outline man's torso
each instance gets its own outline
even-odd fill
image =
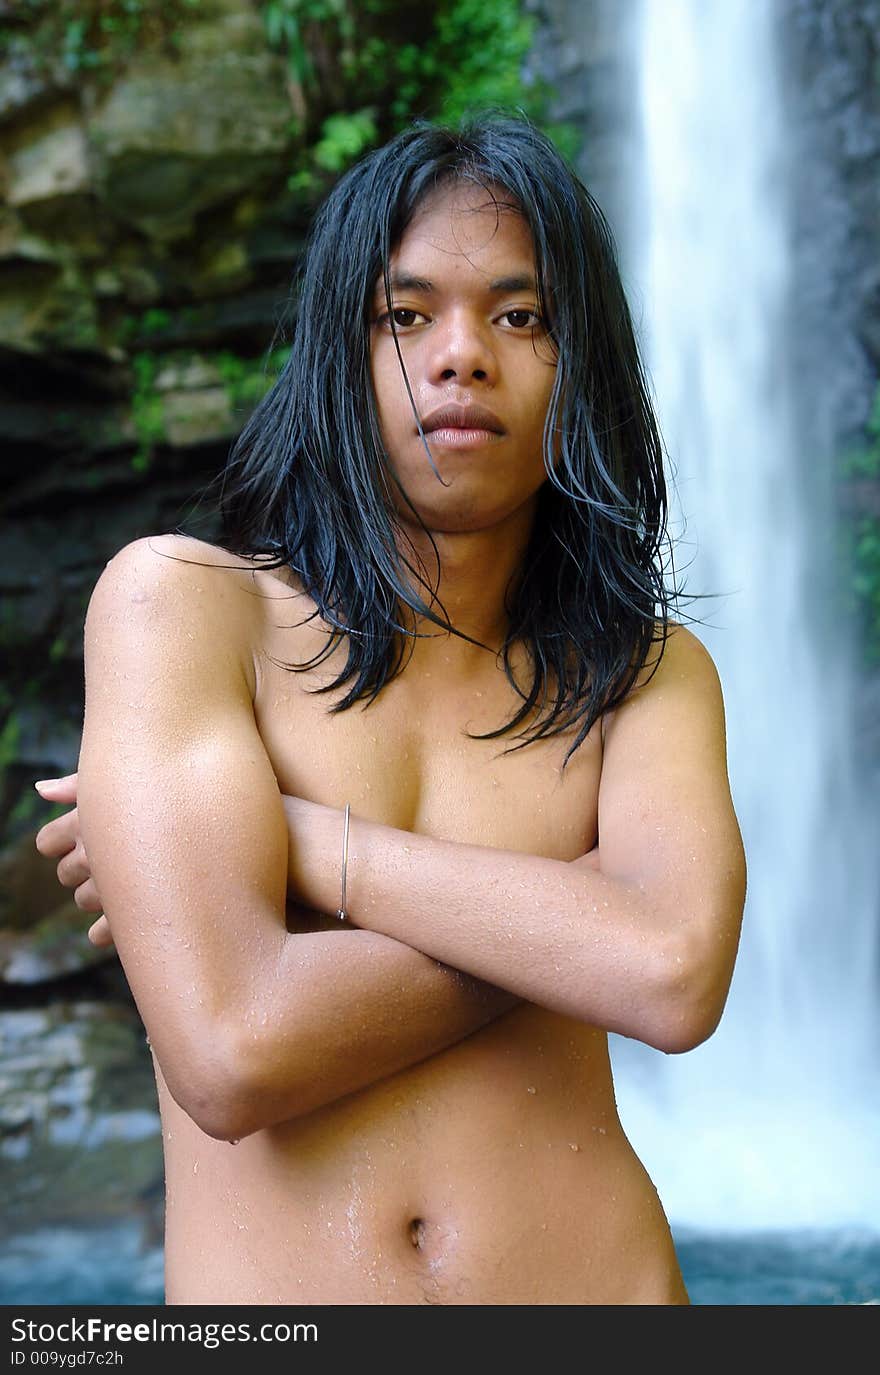
[[[206,1137],[169,1096],[157,1067],[166,1159],[166,1282],[168,1303],[547,1304],[687,1302],[661,1205],[617,1118],[605,1032],[524,1003],[448,1049],[309,1115],[255,1134],[234,1145]],[[390,826],[447,839],[572,861],[595,846],[602,749],[599,722],[561,774],[560,765],[571,736],[555,736],[504,756],[513,739],[473,740],[465,734],[498,728],[518,710],[520,699],[488,653],[485,670],[447,671],[443,641],[384,688],[374,702],[333,715],[327,710],[340,695],[309,692],[337,676],[345,647],[319,668],[296,674],[281,665],[310,658],[327,643],[319,623],[298,625],[312,605],[276,575],[211,572],[241,583],[242,632],[255,652],[255,718],[282,792],[339,808]]]

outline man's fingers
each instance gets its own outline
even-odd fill
[[[45,800],[57,803],[75,803],[77,799],[77,789],[78,773],[58,778],[42,780],[35,782],[34,787]]]
[[[101,913],[103,904],[91,875],[87,857],[79,832],[78,813],[76,809],[78,773],[63,777],[38,781],[33,785],[42,798],[58,804],[73,804],[72,810],[42,827],[35,837],[36,848],[44,857],[60,859],[56,870],[60,883],[65,887],[75,889],[74,902],[84,911]],[[107,918],[103,915],[89,928],[88,939],[96,947],[106,947],[114,944]]]
[[[39,830],[35,838],[36,849],[45,857],[58,859],[68,854],[76,845],[78,838],[78,816],[76,808],[48,823]]]
[[[91,874],[84,848],[79,841],[74,847],[59,863],[56,870],[59,881],[65,888],[77,888],[90,878]]]
[[[74,901],[81,910],[93,913],[102,912],[103,904],[93,880],[89,878],[77,888],[74,894]]]
[[[112,946],[114,944],[112,935],[109,925],[105,916],[101,915],[97,921],[88,929],[88,940],[95,946],[101,948]]]

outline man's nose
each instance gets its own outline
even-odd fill
[[[489,334],[489,327],[463,315],[456,315],[436,325],[432,342],[434,346],[430,364],[432,383],[456,380],[465,386],[473,380],[493,384],[497,379],[497,361]]]

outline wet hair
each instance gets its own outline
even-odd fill
[[[312,670],[344,642],[348,657],[333,681],[313,691],[346,690],[330,711],[370,703],[403,667],[414,649],[414,613],[458,636],[438,598],[439,553],[435,580],[407,540],[394,507],[392,482],[408,501],[383,445],[369,364],[375,285],[382,278],[390,312],[389,258],[425,196],[452,182],[473,183],[514,202],[532,233],[541,313],[558,360],[543,436],[547,480],[538,493],[533,529],[522,563],[505,591],[509,628],[498,658],[522,703],[508,721],[476,738],[512,737],[504,752],[571,730],[563,768],[600,716],[620,703],[635,683],[655,642],[665,647],[675,590],[666,587],[663,547],[668,540],[663,451],[608,225],[598,205],[547,136],[524,117],[489,113],[452,128],[418,122],[363,158],[338,181],[316,214],[299,273],[297,313],[289,362],[239,434],[221,479],[221,547],[271,568],[290,567],[330,628],[327,645],[313,658],[283,665],[293,671]],[[526,649],[531,682],[517,683],[511,667],[515,645]],[[406,375],[392,318],[399,363]]]

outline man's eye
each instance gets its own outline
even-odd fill
[[[418,318],[421,318],[419,312],[409,308],[393,308],[390,314],[386,313],[381,318],[381,323],[388,324],[393,317],[393,324],[399,328],[406,328],[415,324]]]
[[[512,328],[519,330],[525,330],[541,323],[537,312],[523,308],[508,311],[501,317],[509,322]]]

